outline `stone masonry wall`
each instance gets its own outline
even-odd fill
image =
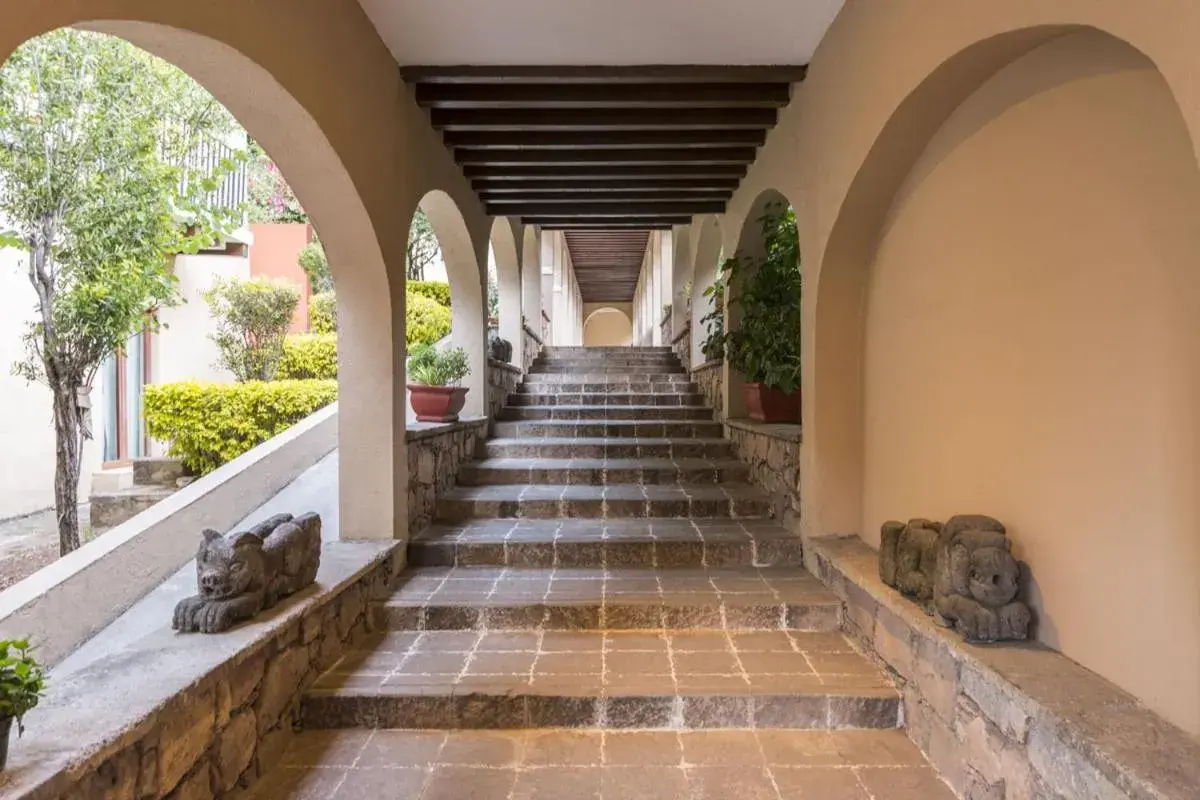
[[[889,669],[903,693],[906,731],[961,799],[968,800],[1154,800],[1195,798],[1200,782],[1200,743],[1156,715],[1129,694],[1057,652],[1037,644],[978,646],[965,644],[957,633],[942,627],[878,578],[878,553],[856,537],[809,539],[804,546],[807,565],[844,601],[844,632]]]
[[[302,693],[352,645],[364,638],[371,628],[370,602],[385,596],[402,563],[402,547],[326,602],[315,602],[307,612],[241,652],[231,662],[201,678],[138,729],[138,736],[94,767],[61,779],[74,781],[69,787],[58,783],[42,787],[53,796],[79,800],[98,798],[171,798],[179,800],[207,800],[232,796],[249,786],[277,764],[292,735]]]
[[[452,486],[462,464],[475,458],[479,444],[486,435],[488,419],[476,419],[422,428],[409,429],[406,434],[409,476],[409,538],[429,525],[434,513],[438,496]]]
[[[691,364],[691,327],[689,323],[685,323],[682,329],[679,333],[675,334],[671,341],[672,348],[675,354],[679,359],[685,369],[690,370]]]
[[[773,514],[790,532],[798,533],[800,514],[800,449],[801,443],[800,426],[765,424],[742,420],[725,420],[725,436],[731,441],[736,457],[749,466],[749,481],[766,491],[771,498]]]
[[[723,376],[722,371],[723,361],[718,360],[705,362],[691,370],[692,380],[697,384],[706,404],[712,407],[716,414],[716,419],[723,420],[725,416],[722,393]]]
[[[540,352],[543,345],[542,338],[526,324],[522,324],[523,346],[523,358],[522,371],[527,373],[533,361]]]
[[[496,419],[498,411],[506,404],[508,396],[515,392],[523,374],[517,366],[489,359],[488,370],[488,415],[492,420]]]

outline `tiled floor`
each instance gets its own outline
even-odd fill
[[[400,798],[407,800],[780,800],[952,800],[953,796],[900,731],[607,731],[585,732],[552,729],[523,732],[364,730],[307,732],[296,736],[279,769],[261,781],[254,794],[255,800],[345,800]]]

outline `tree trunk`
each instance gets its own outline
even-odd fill
[[[80,476],[82,443],[81,438],[77,395],[74,387],[53,386],[53,398],[56,444],[55,499],[60,543],[60,554],[65,555],[81,546],[78,512],[78,488]]]

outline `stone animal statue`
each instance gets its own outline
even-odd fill
[[[954,627],[968,642],[989,643],[1004,640],[1022,640],[1027,639],[1031,616],[1028,605],[1016,599],[1020,586],[1020,566],[1010,552],[1011,544],[1004,527],[998,520],[982,515],[958,515],[945,522],[939,539],[934,596],[936,615],[942,624]]]
[[[939,539],[943,527],[941,523],[915,517],[906,524],[895,521],[884,522],[882,532],[879,566],[880,576],[884,583],[923,604],[929,603],[933,597]]]
[[[505,339],[496,337],[490,341],[489,357],[494,360],[504,363],[510,363],[513,352],[513,347],[512,343]]]
[[[197,578],[199,594],[180,601],[174,610],[173,629],[182,632],[219,633],[273,606],[282,598],[297,592],[315,581],[321,556],[321,518],[315,513],[307,513],[297,517],[287,514],[276,515],[244,532],[236,533],[227,538],[212,529],[205,530],[197,555]]]

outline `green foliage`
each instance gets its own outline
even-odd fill
[[[322,334],[337,333],[337,319],[336,296],[333,290],[312,295],[309,299],[309,325],[311,333]]]
[[[247,174],[248,216],[250,221],[256,223],[272,223],[276,222],[291,223],[308,222],[308,217],[277,166],[257,143],[252,141],[249,146],[249,153]]]
[[[276,380],[330,379],[336,380],[338,364],[337,357],[337,334],[300,334],[287,336],[284,341],[283,353],[275,375]]]
[[[23,719],[25,714],[38,705],[45,685],[45,670],[30,654],[30,646],[28,640],[0,640],[0,717],[16,719],[19,735],[24,733]]]
[[[278,434],[337,399],[337,382],[332,380],[264,381],[230,384],[186,382],[146,386],[143,401],[148,435],[169,443],[169,455],[180,459],[186,468],[196,474],[205,474]]]
[[[424,295],[410,293],[406,293],[406,346],[410,349],[416,345],[435,343],[451,332],[451,310]]]
[[[442,351],[431,345],[421,345],[414,349],[408,363],[408,374],[411,382],[428,386],[457,386],[463,377],[470,373],[467,354],[461,347]]]
[[[701,318],[701,323],[705,325],[705,338],[701,345],[701,350],[707,359],[714,360],[722,358],[724,354],[724,294],[725,286],[723,269],[720,269],[716,281],[704,290],[703,296],[713,298],[713,310]]]
[[[423,281],[426,267],[434,261],[440,253],[440,244],[426,213],[418,207],[414,214],[410,227],[406,258],[406,273],[408,281]]]
[[[283,342],[299,300],[299,290],[290,283],[268,279],[219,281],[203,295],[217,321],[217,332],[210,337],[218,346],[220,366],[230,371],[238,381],[272,380],[283,353]]]
[[[322,245],[319,239],[315,239],[303,248],[298,255],[297,262],[308,278],[311,290],[315,293],[323,293],[332,291],[334,287],[331,269]]]
[[[489,269],[487,277],[487,315],[490,320],[498,320],[499,316],[499,293],[497,276],[495,270]]]
[[[728,261],[730,279],[738,288],[737,295],[729,303],[741,308],[739,327],[724,336],[727,356],[731,365],[745,376],[746,381],[779,388],[789,394],[800,386],[801,358],[800,330],[801,276],[798,235],[794,211],[772,203],[760,219],[765,256],[751,259],[740,256]]]
[[[433,281],[411,281],[406,282],[406,292],[425,296],[447,308],[451,307],[451,297],[449,284],[445,282]]]

